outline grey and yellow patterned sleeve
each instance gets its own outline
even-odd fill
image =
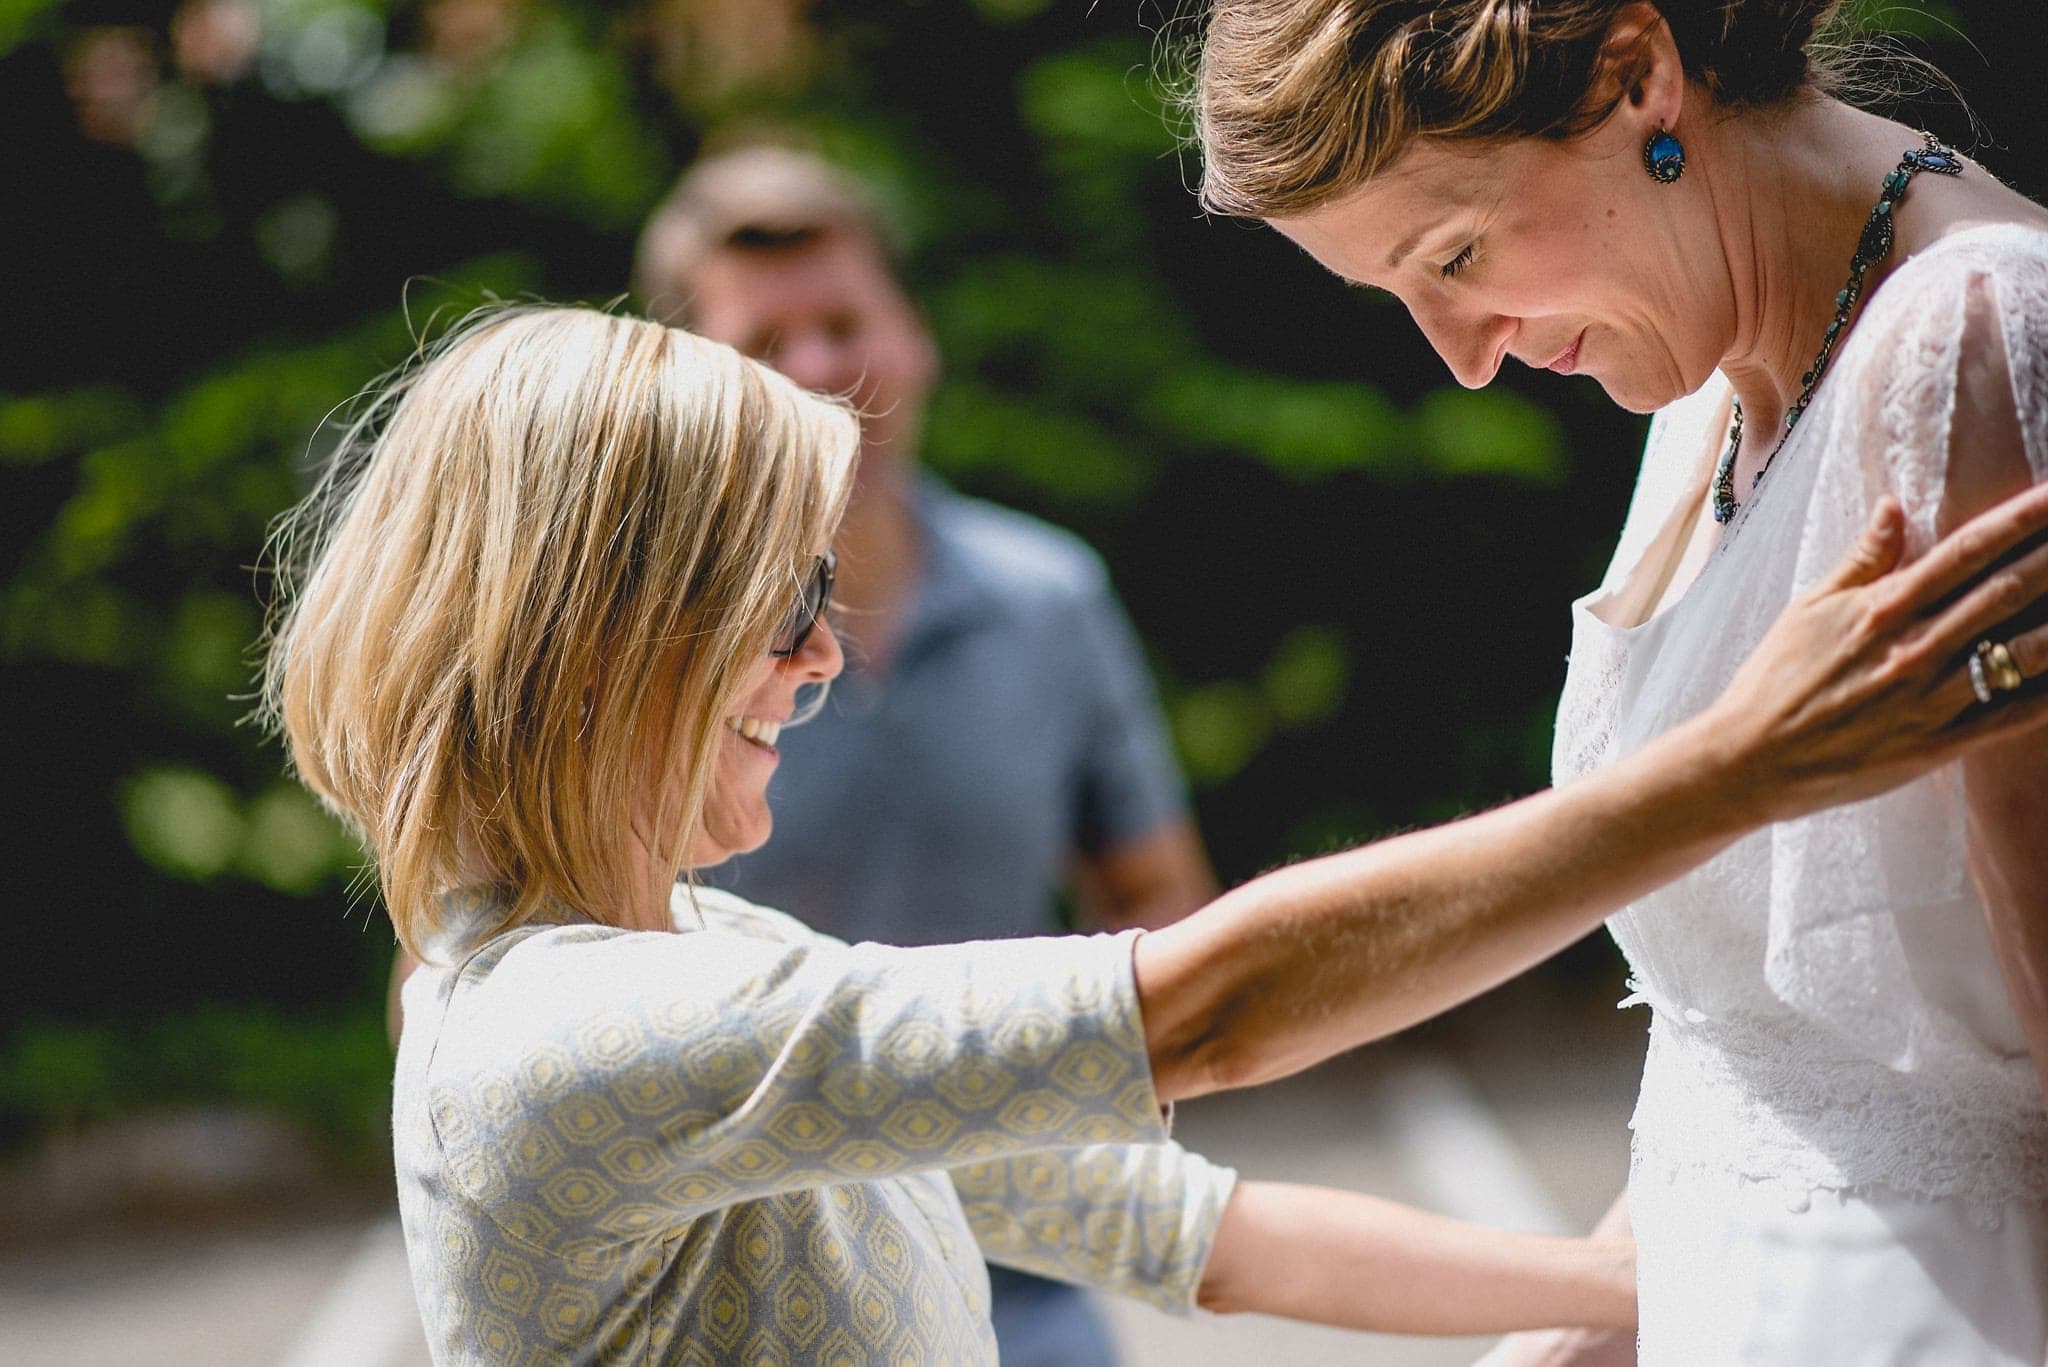
[[[715,929],[685,934],[631,934],[579,925],[505,937],[466,967],[450,1001],[429,1077],[429,1110],[451,1176],[469,1197],[543,1243],[581,1232],[632,1237],[738,1202],[819,1185],[943,1169],[1049,1149],[1164,1141],[1131,973],[1131,933],[901,949],[810,938],[782,941]]]
[[[1221,1215],[1235,1183],[1235,1173],[1170,1143],[1146,1145],[1100,1145],[1074,1150],[1027,1154],[952,1170],[951,1177],[977,1241],[987,1259],[1033,1273],[1127,1295],[1174,1313],[1191,1312]]]

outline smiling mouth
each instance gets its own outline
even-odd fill
[[[782,727],[782,722],[756,717],[743,717],[728,721],[728,727],[748,743],[773,754],[779,753],[776,749],[776,742]]]
[[[1584,339],[1583,329],[1572,341],[1566,349],[1545,363],[1545,367],[1557,373],[1568,375],[1576,372],[1579,353]]]

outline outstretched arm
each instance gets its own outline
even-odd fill
[[[1283,869],[1239,887],[1188,919],[1140,938],[1135,950],[1138,990],[1156,1089],[1165,1101],[1272,1080],[1436,1014],[1542,961],[1642,893],[1680,876],[1753,827],[1883,791],[1993,739],[2008,739],[2048,718],[2039,697],[1976,712],[1960,659],[1969,643],[2048,591],[2048,548],[2035,547],[2013,565],[1969,587],[1994,561],[2048,525],[2048,487],[2026,493],[1980,518],[1906,569],[1895,569],[1902,535],[1897,504],[1884,502],[1856,551],[1828,582],[1789,608],[1712,708],[1602,771],[1478,817]],[[2032,675],[2048,670],[2048,627],[2011,637],[2021,668]]]
[[[1578,1327],[1514,1333],[1504,1339],[1474,1367],[1636,1367],[1636,1337],[1632,1326],[1611,1328]],[[1592,1231],[1592,1239],[1632,1239],[1626,1192],[1621,1194]]]
[[[1348,1328],[1391,1333],[1472,1336],[1551,1326],[1633,1329],[1636,1319],[1633,1241],[1624,1233],[1587,1239],[1553,1237],[1478,1227],[1358,1193],[1270,1182],[1240,1182],[1225,1209],[1199,1292],[1199,1304],[1212,1311],[1264,1313]]]

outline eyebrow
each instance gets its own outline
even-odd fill
[[[1412,253],[1422,240],[1437,228],[1441,224],[1432,224],[1411,232],[1395,246],[1386,259],[1386,268],[1391,271],[1397,269]]]

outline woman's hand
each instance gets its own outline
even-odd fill
[[[2048,548],[2027,544],[2048,529],[2048,486],[2021,495],[1969,523],[1912,565],[1898,569],[1902,534],[1896,507],[1881,506],[1857,550],[1828,582],[1786,611],[1714,706],[1617,761],[1558,788],[1472,818],[1284,868],[1232,890],[1195,915],[1137,940],[1133,963],[1157,1095],[1167,1101],[1271,1080],[1444,1011],[1542,961],[1648,891],[1674,880],[1763,823],[1880,792],[1979,745],[2048,722],[2048,703],[2030,690],[1983,708],[1975,703],[1964,661],[1969,646],[2048,591]],[[2048,629],[2004,636],[2023,673],[2048,673]]]
[[[1830,579],[1786,609],[1699,724],[1735,748],[1730,757],[1758,802],[1758,819],[1773,822],[1883,792],[1981,745],[2048,723],[2048,699],[2032,688],[1983,706],[1976,701],[1967,667],[1968,654],[1980,639],[2003,639],[2022,673],[2031,679],[2048,672],[2048,625],[2007,635],[1999,625],[2048,592],[2048,485],[2013,498],[1962,526],[1912,564],[1899,569],[1904,521],[1894,500],[1881,501],[1857,546]]]
[[[1637,1367],[1636,1336],[1632,1328],[1573,1328],[1510,1334],[1472,1367]],[[1634,1248],[1625,1190],[1592,1231],[1592,1240],[1621,1239]]]

